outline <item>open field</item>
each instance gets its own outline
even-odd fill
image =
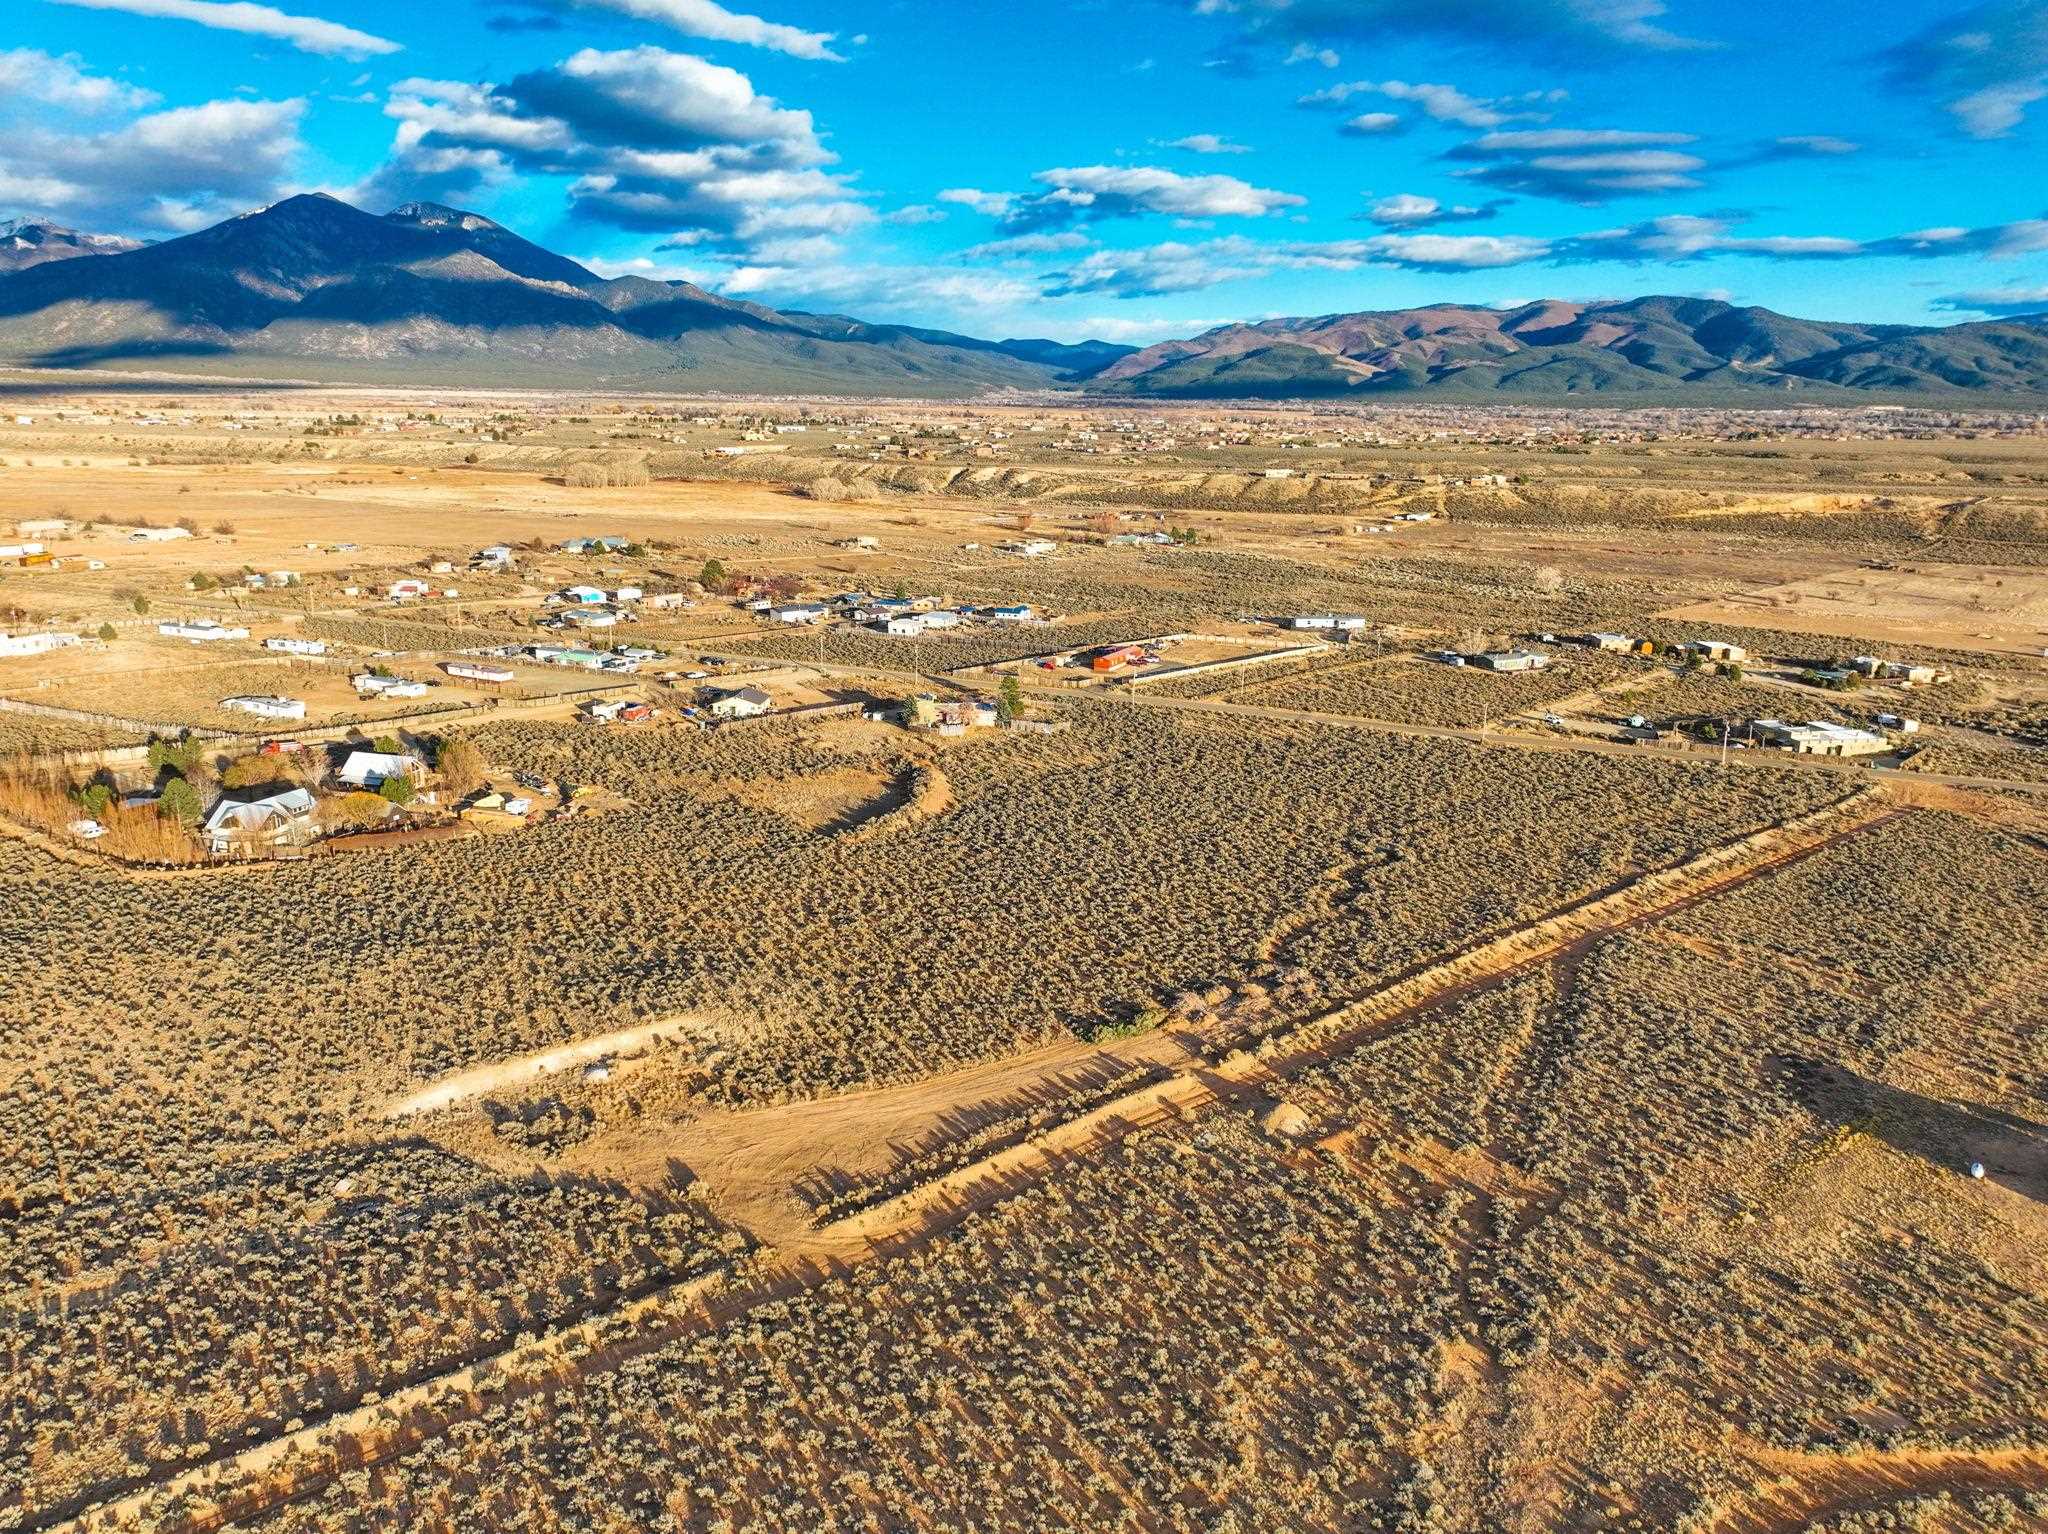
[[[1964,568],[1850,569],[1678,609],[1664,615],[1670,619],[1709,623],[1764,624],[1816,635],[1946,647],[1959,650],[2016,651],[2038,655],[2048,650],[2048,570],[1996,566]]]
[[[2041,440],[1710,440],[1520,442],[1359,418],[1217,421],[1240,441],[1202,460],[1064,459],[1029,437],[1033,407],[814,407],[782,452],[708,457],[794,407],[155,393],[23,406],[35,428],[0,428],[0,490],[64,563],[0,562],[0,631],[81,633],[83,645],[0,659],[0,695],[72,712],[0,720],[0,1531],[825,1531],[1792,1534],[2048,1527],[2048,673],[2035,516],[2048,491]],[[1320,643],[1309,614],[1358,614],[1365,626],[1318,653],[1148,682],[1022,659],[1180,633],[1169,666]],[[302,842],[216,855],[170,809],[300,786],[318,796]],[[1882,753],[1838,760],[1753,748],[1725,768],[1699,724],[1776,718],[1880,732]],[[1053,622],[884,635],[853,593],[951,611],[1026,602]],[[334,781],[372,736],[418,760],[400,793]],[[446,675],[463,651],[590,646],[574,666],[522,652],[497,686]],[[277,692],[308,700],[302,728],[218,713],[221,696]],[[425,698],[360,704],[347,678],[373,665],[438,684]],[[645,460],[649,484],[584,490],[564,471],[621,450]],[[169,615],[247,624],[254,638],[202,649],[156,636]],[[1935,682],[1820,676],[1860,653],[1934,667]],[[1518,645],[1549,667],[1510,675],[1421,659]],[[587,585],[613,625],[541,628]],[[946,459],[1001,422],[1019,462]],[[325,640],[324,663],[264,658],[271,633]],[[194,526],[193,538],[134,544],[118,518]],[[1700,637],[1748,648],[1732,667],[1669,648]],[[1629,657],[1568,643],[1591,630],[1650,640]],[[595,697],[651,710],[601,725],[577,717]],[[123,835],[81,839],[66,824],[93,806]],[[829,606],[817,627],[769,615],[794,600]],[[878,433],[933,457],[866,457]],[[124,852],[138,824],[177,855]],[[180,744],[173,725],[247,732]],[[455,594],[390,599],[411,578]]]

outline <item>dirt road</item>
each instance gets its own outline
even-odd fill
[[[541,1076],[562,1072],[622,1054],[629,1054],[682,1035],[682,1019],[670,1017],[448,1074],[387,1105],[380,1114],[384,1119],[398,1119],[434,1111],[494,1092],[520,1089]]]

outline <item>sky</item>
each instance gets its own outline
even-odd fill
[[[2048,310],[2048,0],[1795,0],[761,0],[761,11],[705,0],[9,0],[0,45],[0,214],[46,216],[88,231],[167,239],[299,191],[326,191],[379,214],[414,198],[475,210],[604,274],[679,279],[763,303],[1001,336],[1148,342],[1234,321],[1451,302],[1492,305],[1665,293],[1715,297],[1814,318],[1938,324]]]

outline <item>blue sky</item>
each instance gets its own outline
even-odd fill
[[[734,0],[284,0],[12,0],[0,50],[0,213],[46,214],[97,231],[168,237],[299,190],[327,190],[378,212],[417,196],[474,209],[604,272],[679,277],[762,302],[997,334],[1148,341],[1230,320],[1455,301],[1704,293],[1811,317],[1928,323],[2048,309],[2048,0],[1811,0],[1767,6],[1733,0],[896,0]]]

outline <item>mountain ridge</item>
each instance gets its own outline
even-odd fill
[[[0,224],[0,363],[53,368],[135,367],[216,376],[307,377],[310,381],[960,398],[1007,390],[1070,390],[1152,400],[1433,398],[1531,403],[1592,399],[1607,403],[1852,402],[1860,398],[2048,402],[2048,314],[1938,326],[1812,321],[1714,299],[1659,295],[1586,302],[1546,298],[1502,309],[1455,303],[1238,322],[1142,348],[1101,341],[987,340],[932,328],[773,308],[683,282],[600,275],[478,214],[432,202],[408,202],[380,216],[319,193],[298,195],[175,239],[149,244],[75,232],[41,219]]]
[[[1584,303],[1547,298],[1506,309],[1450,304],[1237,323],[1138,350],[1106,365],[1088,383],[1101,391],[1162,399],[1368,397],[1387,394],[1553,396],[1785,394],[1818,399],[1865,391],[1936,396],[1976,393],[2048,398],[2048,313],[1943,327],[1810,321],[1719,300],[1652,295]]]

